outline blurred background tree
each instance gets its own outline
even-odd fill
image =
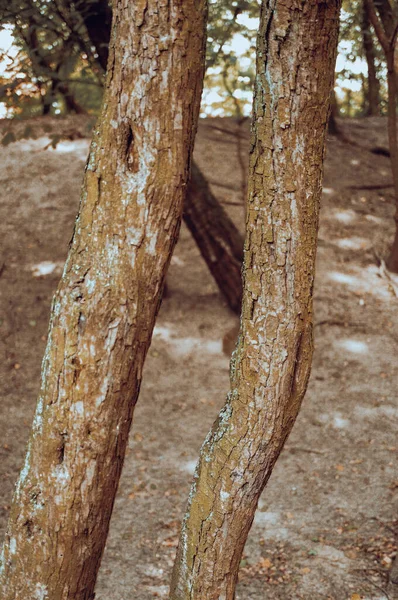
[[[70,112],[96,114],[100,107],[107,52],[105,44],[110,29],[111,9],[106,0],[77,0],[71,3],[64,0],[0,0],[0,100],[1,116],[35,116],[41,114],[65,114]],[[202,106],[203,116],[233,116],[239,118],[250,115],[252,91],[255,68],[254,58],[259,9],[259,0],[210,0],[209,9],[207,68]],[[336,86],[337,114],[350,117],[383,114],[387,113],[387,98],[385,57],[371,26],[365,0],[344,0],[341,21],[339,52],[336,68]]]

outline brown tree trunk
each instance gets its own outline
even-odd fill
[[[368,71],[367,82],[367,92],[366,96],[367,104],[366,112],[368,116],[380,115],[380,83],[377,76],[375,61],[375,50],[371,28],[368,9],[366,2],[364,0],[362,8],[362,21],[361,25],[362,29],[362,36],[364,52],[367,64]]]
[[[108,52],[108,47],[110,38],[112,18],[112,10],[109,4],[108,0],[80,0],[75,3],[75,7],[83,19],[90,40],[97,52],[97,59],[105,73],[107,68]]]
[[[395,234],[393,244],[388,258],[386,262],[386,266],[391,272],[398,273],[398,150],[397,127],[397,79],[394,66],[394,49],[392,48],[387,54],[387,73],[388,95],[388,135],[389,141],[390,161],[393,178],[395,197],[396,208],[395,217]]]
[[[130,2],[116,0],[110,64],[102,114],[91,147],[74,235],[64,272],[53,303],[48,343],[43,363],[41,390],[26,458],[13,499],[0,567],[0,599],[93,600],[96,577],[104,547],[134,408],[138,396],[144,363],[161,297],[163,279],[178,234],[199,107],[204,68],[206,0],[185,0]]]
[[[224,210],[212,193],[206,180],[195,163],[193,163],[190,182],[184,207],[184,221],[192,234],[213,277],[232,310],[239,314],[241,309],[242,289],[243,238],[233,223],[226,214]]]
[[[70,89],[69,86],[65,83],[60,82],[56,87],[56,90],[61,93],[64,99],[66,109],[68,113],[72,112],[76,114],[86,114],[86,110],[78,103]]]
[[[233,600],[241,554],[253,520],[258,500],[297,416],[309,377],[312,354],[312,297],[324,144],[334,72],[338,27],[339,1],[320,2],[315,0],[300,3],[263,0],[257,54],[257,73],[254,104],[253,144],[250,165],[247,234],[245,245],[243,305],[239,341],[231,362],[231,388],[225,405],[203,445],[182,529],[170,594],[171,600]]]
[[[193,164],[190,183],[184,207],[184,220],[194,238],[205,261],[212,275],[229,306],[236,313],[240,314],[242,291],[241,271],[243,258],[243,240],[233,223],[209,188],[206,180],[195,163]],[[106,24],[109,22],[109,6],[107,0],[95,0],[88,4],[80,1],[76,6],[85,24],[91,43],[95,46],[101,66],[105,69],[107,63],[108,43],[110,35],[110,31]],[[102,24],[100,30],[92,25],[97,20]],[[241,7],[235,10],[237,16],[241,11]]]
[[[328,123],[328,133],[331,135],[339,136],[341,133],[340,129],[337,123],[337,117],[339,116],[339,112],[336,94],[333,88],[331,95],[331,108]]]
[[[386,262],[388,269],[393,272],[398,273],[398,152],[397,119],[398,81],[395,59],[395,51],[398,29],[398,18],[394,18],[394,14],[388,0],[378,0],[375,2],[372,0],[365,0],[367,6],[369,18],[385,54],[387,65],[388,109],[388,132],[390,159],[391,168],[393,179],[396,205],[395,222],[396,227],[394,239],[390,254]],[[380,16],[380,20],[376,12],[375,7],[377,7]]]

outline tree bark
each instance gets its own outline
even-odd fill
[[[193,162],[190,182],[184,207],[184,220],[197,244],[204,259],[213,277],[231,309],[236,313],[240,314],[242,295],[242,277],[241,273],[243,260],[243,239],[235,226],[212,193],[206,180],[197,165]]]
[[[243,258],[243,240],[233,223],[209,188],[206,180],[195,163],[193,163],[190,183],[185,201],[183,218],[198,246],[202,256],[228,305],[236,313],[240,313],[242,293],[241,271]],[[102,68],[106,69],[110,31],[106,24],[109,22],[109,6],[107,0],[95,0],[89,4],[89,10],[86,10],[86,3],[79,2],[76,6],[84,22],[91,42],[97,50],[98,58]],[[101,29],[95,28],[92,23],[97,20],[101,23]],[[234,12],[241,12],[240,8]]]
[[[171,600],[233,600],[240,559],[254,516],[258,500],[297,416],[309,377],[312,354],[312,295],[325,134],[327,126],[337,44],[339,1],[321,2],[314,0],[304,2],[263,0],[257,54],[257,72],[254,105],[253,142],[251,154],[244,268],[244,288],[240,335],[231,363],[231,388],[225,405],[202,447],[182,528],[170,595]]]
[[[368,116],[380,115],[380,83],[377,76],[375,61],[375,52],[367,4],[364,0],[362,8],[362,21],[361,25],[362,29],[362,36],[364,52],[367,64],[368,71],[367,80],[367,107],[366,112]]]
[[[134,408],[139,392],[144,361],[161,298],[163,279],[178,234],[199,107],[204,69],[206,0],[185,0],[130,2],[116,0],[108,77],[102,113],[91,147],[74,235],[63,275],[54,299],[47,347],[43,363],[41,389],[26,457],[13,499],[0,567],[0,599],[93,600],[96,577],[105,543]]]

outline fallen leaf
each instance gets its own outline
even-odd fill
[[[264,569],[270,569],[272,566],[272,562],[267,558],[262,558],[259,563],[259,566]]]

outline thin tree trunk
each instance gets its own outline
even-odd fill
[[[362,21],[361,25],[362,29],[362,34],[363,46],[368,69],[367,82],[367,116],[380,115],[380,83],[377,76],[375,61],[375,52],[367,4],[364,0],[362,8]]]
[[[397,127],[397,79],[394,66],[394,49],[393,47],[387,55],[387,73],[388,95],[388,133],[390,157],[390,161],[393,178],[396,205],[395,220],[395,235],[390,254],[386,262],[387,268],[394,273],[398,273],[398,150]]]
[[[333,88],[331,95],[331,108],[328,123],[328,133],[331,135],[339,136],[341,133],[340,129],[337,123],[337,119],[339,112],[336,94]]]
[[[296,418],[307,386],[312,358],[312,295],[324,144],[334,72],[338,27],[339,2],[310,0],[304,3],[263,0],[257,54],[257,73],[254,104],[253,147],[250,164],[247,234],[245,246],[243,303],[239,341],[231,362],[231,388],[225,405],[202,447],[183,526],[172,581],[170,599],[175,600],[232,600],[235,596],[235,588],[241,555],[253,520],[258,500]]]
[[[395,221],[396,229],[393,243],[390,254],[386,262],[388,269],[393,272],[398,273],[398,148],[397,125],[397,113],[398,83],[395,60],[395,49],[398,31],[398,18],[393,20],[394,14],[388,1],[380,0],[376,2],[372,0],[365,0],[367,6],[369,17],[378,39],[386,57],[387,67],[388,107],[388,132],[390,159],[394,188],[396,206]],[[379,9],[380,20],[376,13],[375,6]]]
[[[0,599],[93,600],[96,577],[105,543],[134,408],[139,392],[144,361],[161,298],[162,284],[179,229],[193,143],[197,122],[204,69],[206,0],[149,0],[135,3],[116,0],[110,64],[102,114],[91,147],[74,235],[64,272],[53,303],[48,343],[43,363],[41,390],[25,462],[15,491],[1,560]]]
[[[224,210],[212,193],[206,180],[195,163],[193,163],[190,182],[184,208],[184,221],[192,234],[213,277],[232,310],[239,314],[241,309],[242,291],[242,278],[241,273],[243,258],[243,239],[233,223],[226,214]]]
[[[76,114],[86,114],[86,110],[78,103],[73,93],[70,88],[66,83],[61,82],[56,86],[56,90],[61,93],[64,99],[67,112],[73,112]]]
[[[90,40],[97,52],[97,59],[105,73],[107,68],[108,52],[108,48],[110,37],[112,17],[112,10],[109,4],[108,0],[80,0],[75,3],[75,7],[78,11],[83,19]]]

